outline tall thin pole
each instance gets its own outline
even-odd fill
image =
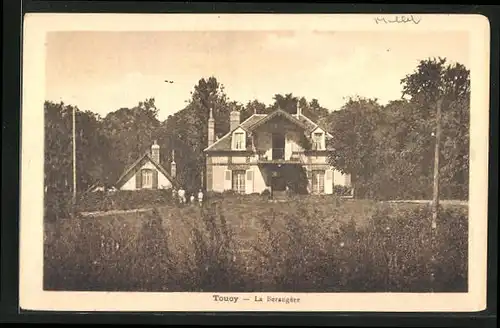
[[[75,130],[76,124],[76,109],[77,108],[73,107],[72,128],[72,137],[73,157],[73,203],[75,203],[76,199],[76,148],[76,134]]]
[[[437,222],[439,202],[439,161],[440,153],[441,131],[441,112],[442,100],[443,99],[439,98],[436,104],[436,136],[435,145],[434,164],[433,191],[432,214],[432,228],[434,231],[437,227]]]

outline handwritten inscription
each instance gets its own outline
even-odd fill
[[[395,24],[410,23],[419,24],[421,20],[422,19],[416,18],[412,15],[408,16],[404,15],[399,15],[401,16],[396,16],[392,19],[387,19],[383,17],[377,17],[374,19],[377,25],[378,24],[383,23],[388,24],[397,23]]]
[[[255,295],[253,299],[249,298],[241,298],[237,296],[225,296],[214,294],[212,296],[213,301],[217,302],[226,303],[252,302],[263,303],[282,303],[286,304],[299,303],[301,298],[291,297],[276,297],[270,296],[264,297]]]

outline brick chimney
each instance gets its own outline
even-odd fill
[[[297,104],[296,117],[299,118],[301,116],[302,112],[301,113],[301,108],[300,104]]]
[[[240,112],[235,110],[234,110],[230,112],[230,131],[233,131],[236,127],[240,125]]]
[[[215,129],[215,120],[214,120],[212,108],[210,108],[208,123],[208,146],[212,145],[214,143]]]
[[[172,150],[172,154],[171,169],[171,175],[174,179],[176,176],[176,168],[175,157],[174,159],[175,154],[174,150]]]
[[[151,155],[154,161],[158,163],[160,163],[160,146],[158,145],[156,139],[151,147]]]

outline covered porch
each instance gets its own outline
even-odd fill
[[[269,160],[271,161],[263,161],[259,163],[259,168],[267,188],[270,190],[272,195],[277,195],[286,193],[288,191],[294,194],[308,194],[308,188],[309,182],[305,168],[299,163],[291,163],[289,162],[285,163],[275,160],[276,161]]]

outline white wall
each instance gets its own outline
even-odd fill
[[[213,165],[212,168],[212,191],[219,192],[220,192],[224,191],[225,175],[225,171],[227,170],[227,166],[221,165]]]
[[[264,173],[258,166],[253,166],[254,174],[254,188],[253,192],[256,193],[260,193],[266,189],[267,187],[264,178],[265,171]]]
[[[169,189],[172,187],[172,183],[171,182],[163,173],[159,172],[158,173],[158,189]]]
[[[339,171],[335,170],[334,173],[334,185],[349,186],[349,183],[345,183],[348,182],[350,181],[346,181],[346,175],[342,173]]]
[[[233,184],[225,180],[226,176],[225,176],[228,166],[224,165],[212,165],[212,191],[218,192],[222,192],[226,190],[231,190]],[[257,165],[251,165],[247,171],[252,171],[253,173],[252,180],[247,180],[248,174],[245,178],[246,193],[259,193],[263,191],[266,187],[263,176],[263,174]],[[232,179],[232,173],[231,176]]]
[[[212,165],[212,190],[218,192],[222,192],[225,190],[230,190],[232,187],[232,183],[226,182],[225,177],[226,172],[228,169],[228,165]],[[253,171],[253,181],[246,180],[245,184],[252,183],[252,187],[247,186],[246,191],[248,193],[260,193],[267,188],[264,175],[268,173],[257,165],[250,165],[249,170]],[[339,171],[332,169],[333,181],[333,185],[339,185],[346,186],[346,176]],[[333,193],[333,186],[327,188],[327,185],[331,185],[332,181],[326,181],[327,175],[325,171],[325,193],[329,194]],[[132,180],[132,187],[135,187],[135,177]]]
[[[120,190],[136,190],[136,178],[134,174],[121,188]]]

